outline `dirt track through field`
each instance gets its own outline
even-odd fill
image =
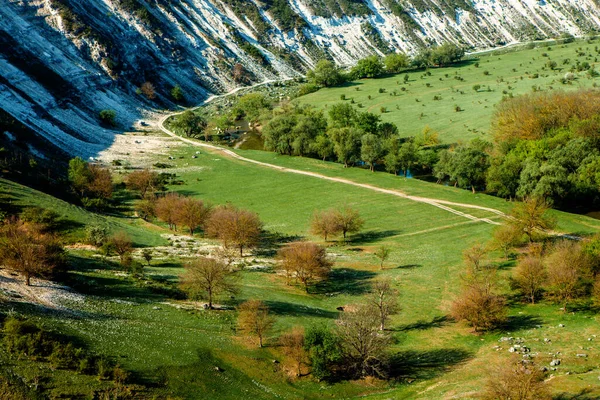
[[[183,111],[166,115],[160,118],[158,122],[158,127],[166,134],[190,145],[200,147],[211,149],[229,157],[245,162],[276,170],[287,173],[309,176],[319,179],[355,186],[381,193],[387,194],[417,202],[424,203],[444,210],[472,221],[481,222],[493,225],[501,225],[501,223],[487,218],[480,218],[472,215],[452,208],[451,206],[486,211],[501,217],[507,217],[504,213],[496,209],[464,203],[458,203],[440,199],[429,198],[409,195],[397,190],[387,189],[368,184],[360,183],[343,178],[333,177],[313,172],[298,170],[267,163],[247,158],[240,155],[226,148],[182,137],[167,129],[164,125],[165,121],[171,117],[182,113]],[[204,105],[220,97],[225,97],[233,94],[240,90],[240,88],[229,93],[218,96],[212,96],[206,100],[203,104]],[[253,86],[255,87],[271,82],[264,82]]]

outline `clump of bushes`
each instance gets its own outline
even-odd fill
[[[99,112],[99,118],[102,123],[109,126],[115,126],[116,124],[115,120],[116,116],[116,111],[114,110],[108,109],[104,109]]]
[[[31,321],[12,316],[8,316],[3,325],[3,344],[8,353],[19,358],[27,358],[51,363],[56,368],[72,370],[86,374],[97,375],[99,379],[118,379],[122,381],[127,372],[110,360],[105,357],[93,354],[88,350],[77,346],[71,341],[46,330]]]

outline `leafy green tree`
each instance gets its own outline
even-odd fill
[[[333,143],[334,147],[334,152],[337,157],[339,162],[343,163],[344,167],[348,167],[359,159],[360,155],[361,137],[362,135],[359,129],[345,127],[347,128],[334,128],[327,131],[327,134]]]
[[[361,139],[361,156],[362,160],[366,162],[369,166],[371,171],[374,172],[375,170],[375,163],[380,159],[383,154],[383,150],[380,139],[376,136],[372,134],[364,134]]]
[[[492,161],[486,177],[487,189],[498,196],[511,199],[515,197],[519,186],[519,180],[522,169],[523,168],[521,159],[515,153],[510,153],[504,157],[495,157]]]
[[[319,381],[328,380],[333,378],[338,365],[342,362],[343,356],[341,344],[339,339],[333,332],[333,331],[325,326],[312,326],[306,330],[304,342],[305,349],[309,356],[313,377]]]
[[[207,125],[206,120],[200,115],[190,110],[188,110],[174,117],[170,124],[172,128],[176,131],[182,132],[185,136],[190,137],[199,137],[203,132]]]
[[[386,56],[384,60],[385,68],[386,72],[391,73],[400,73],[404,69],[408,67],[409,63],[409,59],[405,54],[399,53],[393,53]]]
[[[331,140],[328,135],[324,134],[319,134],[311,144],[311,151],[317,154],[324,162],[328,158],[334,155],[334,146]]]
[[[310,153],[312,150],[311,146],[314,142],[316,138],[323,135],[327,129],[327,121],[322,112],[311,108],[305,110],[300,114],[298,115],[296,124],[292,131],[293,137],[292,147],[294,155],[304,156]]]
[[[332,105],[329,112],[329,117],[333,126],[339,128],[348,128],[354,126],[358,118],[358,114],[356,110],[352,105],[347,103],[341,102]]]
[[[170,93],[174,100],[178,102],[183,102],[185,99],[185,95],[182,89],[179,85],[175,85],[172,89]]]
[[[99,112],[99,118],[102,123],[109,126],[115,126],[116,124],[115,120],[116,118],[116,111],[111,109],[104,109]]]
[[[450,43],[446,43],[442,45],[433,49],[431,53],[431,61],[433,64],[441,67],[447,65],[454,63],[461,60],[465,54],[465,50],[460,47]]]
[[[79,193],[82,198],[88,189],[91,182],[93,178],[92,174],[88,167],[88,163],[79,157],[75,157],[69,161],[68,178],[74,190]]]
[[[267,122],[263,129],[262,134],[264,141],[264,145],[267,150],[274,151],[280,154],[292,155],[293,150],[293,143],[294,139],[293,135],[293,131],[297,123],[297,118],[292,115],[285,114],[276,116]]]
[[[324,87],[330,87],[339,85],[345,81],[345,79],[339,68],[335,64],[328,60],[320,60],[317,64],[314,70],[308,72],[307,77],[308,81],[316,85]]]
[[[354,125],[357,128],[361,129],[364,133],[376,135],[379,135],[380,120],[380,116],[369,112],[357,113],[355,118]]]
[[[511,219],[509,221],[517,230],[524,233],[528,238],[531,243],[539,236],[545,236],[546,231],[554,229],[556,222],[548,213],[551,208],[546,200],[536,197],[530,197],[519,203],[514,207],[510,214]]]
[[[384,70],[384,66],[381,60],[378,56],[369,56],[358,61],[357,65],[352,69],[351,74],[355,79],[370,78],[381,76]]]
[[[264,111],[271,108],[271,104],[263,94],[257,93],[251,93],[240,97],[235,107],[234,108],[242,112],[244,116],[249,122],[251,126],[257,123]]]
[[[397,157],[398,163],[400,167],[404,172],[404,176],[406,177],[409,169],[415,165],[418,160],[418,148],[413,141],[407,141],[399,148]]]
[[[426,68],[430,66],[431,66],[431,57],[432,53],[430,49],[424,48],[425,49],[421,49],[412,59],[411,62],[412,66],[413,66],[417,68]]]

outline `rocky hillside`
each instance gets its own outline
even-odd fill
[[[92,156],[112,143],[116,130],[99,124],[98,112],[103,109],[115,109],[118,129],[127,129],[147,111],[176,105],[170,91],[178,84],[183,90],[188,103],[196,103],[209,94],[260,81],[301,75],[320,58],[329,58],[341,65],[350,65],[365,55],[398,51],[413,53],[422,47],[451,41],[473,49],[487,48],[514,42],[552,37],[564,32],[580,35],[600,28],[600,2],[596,0],[5,0],[0,7],[0,121],[1,141],[20,141],[14,127],[35,132],[47,141],[68,153]],[[42,154],[42,150],[28,144],[30,152]]]

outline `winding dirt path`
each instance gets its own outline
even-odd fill
[[[350,185],[402,198],[421,203],[425,203],[470,220],[478,222],[482,222],[493,225],[501,225],[501,223],[487,218],[480,218],[472,215],[452,208],[451,206],[486,211],[501,217],[507,217],[504,213],[496,209],[464,203],[458,203],[440,199],[422,197],[409,195],[397,190],[387,189],[368,184],[356,182],[348,179],[329,176],[313,172],[293,169],[263,162],[244,157],[226,148],[182,137],[167,129],[164,124],[168,118],[183,113],[183,111],[168,114],[160,118],[158,122],[158,128],[163,132],[170,136],[190,145],[210,149],[232,158],[245,162],[276,170],[287,173],[309,176],[319,179]],[[211,96],[202,104],[194,108],[199,108],[218,98],[229,96],[245,88],[239,88],[226,94]],[[250,87],[257,87],[275,81],[267,81]]]

